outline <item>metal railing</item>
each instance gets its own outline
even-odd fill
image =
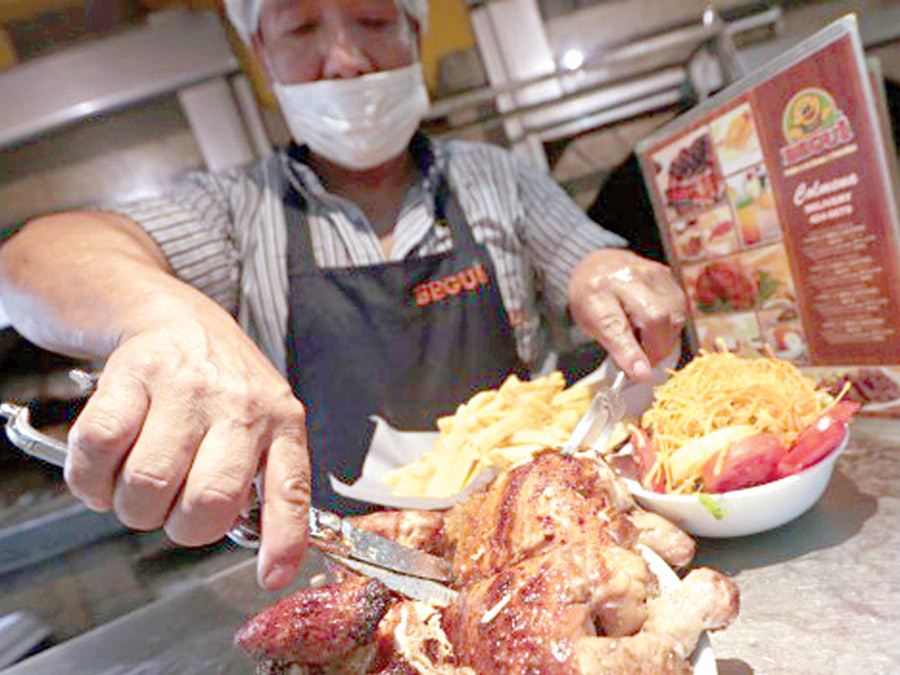
[[[734,40],[742,34],[766,28],[777,35],[782,23],[782,9],[775,7],[729,22],[707,17],[692,25],[678,27],[604,49],[602,53],[587,60],[577,69],[556,71],[539,77],[516,81],[500,87],[486,86],[435,100],[425,120],[434,124],[442,122],[435,134],[451,137],[499,126],[506,120],[534,118],[534,113],[546,113],[539,124],[526,122],[524,134],[534,134],[544,141],[557,139],[633,118],[654,110],[673,106],[696,94],[697,87],[684,54],[692,55],[705,48],[717,56],[721,82],[711,84],[722,86],[741,74],[733,53]],[[534,103],[501,110],[496,103],[498,97],[519,94],[551,82],[558,82],[563,93]],[[658,61],[646,70],[632,63],[656,56]],[[522,139],[508,138],[511,144]]]

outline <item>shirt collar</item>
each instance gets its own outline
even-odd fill
[[[417,131],[410,141],[409,150],[422,173],[423,179],[422,187],[430,206],[434,209],[434,197],[444,177],[446,170],[447,156],[444,149],[423,132]],[[284,164],[288,178],[299,192],[306,198],[314,197],[323,201],[329,201],[328,192],[308,163],[310,152],[308,145],[292,142],[283,152]]]

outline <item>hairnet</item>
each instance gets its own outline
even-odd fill
[[[263,0],[224,0],[227,14],[235,29],[245,43],[249,43],[251,38],[257,32],[260,12]],[[423,34],[427,29],[429,9],[428,0],[396,0],[400,6],[419,26],[420,30]]]

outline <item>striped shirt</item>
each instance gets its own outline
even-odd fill
[[[283,373],[288,319],[287,228],[282,200],[286,181],[290,181],[307,202],[307,217],[316,263],[325,269],[380,264],[445,252],[453,248],[449,228],[434,216],[435,188],[441,175],[449,182],[478,243],[485,246],[494,265],[501,295],[514,332],[519,357],[533,367],[545,356],[547,333],[543,312],[565,316],[567,280],[577,260],[596,248],[625,246],[626,241],[594,224],[551,178],[500,147],[463,141],[430,141],[418,134],[411,145],[429,158],[422,181],[408,191],[397,219],[388,258],[367,218],[356,205],[326,190],[302,158],[302,152],[279,150],[252,167],[215,174],[200,172],[189,174],[169,195],[114,208],[141,224],[162,248],[176,276],[202,291],[231,312]]]

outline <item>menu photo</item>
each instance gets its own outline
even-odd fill
[[[713,119],[710,124],[711,136],[715,146],[718,160],[724,173],[733,174],[751,165],[763,163],[764,158],[751,107],[748,103],[741,103],[731,110]]]
[[[683,282],[690,300],[701,347],[714,348],[718,337],[741,343],[740,353],[750,348],[757,352],[764,351],[767,344],[776,352],[783,350],[771,328],[789,321],[799,325],[795,293],[786,250],[781,243],[743,251],[735,254],[684,266],[682,272]],[[737,340],[734,331],[736,325],[743,326],[747,334],[747,340]],[[722,319],[739,313],[743,314],[732,322]],[[716,329],[728,326],[727,332],[717,334]],[[755,322],[748,328],[747,321]]]
[[[668,239],[671,243],[671,254],[680,263],[683,283],[691,301],[694,324],[701,346],[712,348],[719,340],[732,345],[736,351],[763,351],[766,345],[777,352],[783,343],[771,330],[763,330],[763,311],[768,327],[774,320],[773,310],[788,311],[797,324],[796,300],[787,252],[782,242],[783,234],[751,107],[745,102],[740,102],[655,151],[651,156],[658,191],[665,198]]]
[[[689,134],[655,154],[653,158],[658,189],[665,197],[667,219],[672,220],[693,216],[700,210],[725,202],[725,183],[712,154],[712,142],[708,128],[704,127]]]
[[[762,157],[759,139],[747,103],[718,116],[651,155],[657,190],[664,197],[666,217],[665,223],[674,246],[674,254],[680,261],[730,253],[738,249],[780,240],[782,232],[768,171]],[[739,120],[740,132],[732,131]]]
[[[782,231],[768,173],[764,164],[755,164],[742,170],[726,179],[727,191],[738,225],[741,240],[745,246],[752,246],[782,239]]]
[[[700,260],[711,255],[724,255],[740,249],[738,232],[733,221],[732,213],[727,205],[720,205],[707,211],[695,214],[691,217],[674,221],[672,228],[672,237],[679,259],[686,261]]]

